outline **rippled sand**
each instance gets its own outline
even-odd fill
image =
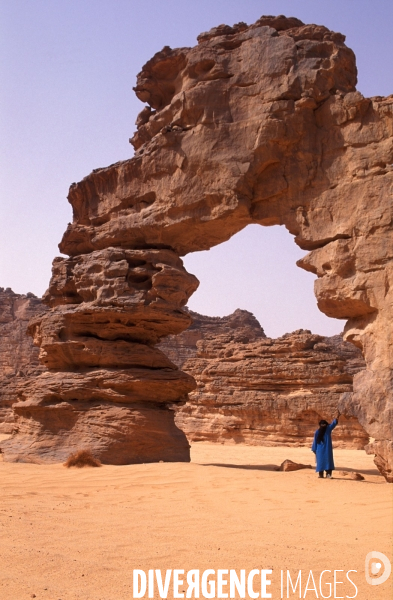
[[[337,579],[348,583],[337,586],[337,596],[354,595],[355,589],[345,578],[345,571],[356,570],[351,576],[359,590],[356,597],[362,600],[385,600],[391,597],[391,583],[369,587],[364,578],[365,555],[373,549],[391,556],[392,524],[392,489],[377,472],[371,458],[361,451],[335,450],[337,468],[358,471],[366,477],[360,482],[337,477],[331,480],[318,480],[312,469],[286,473],[271,470],[287,458],[298,462],[313,463],[313,454],[306,448],[276,448],[198,443],[192,446],[192,463],[165,463],[78,469],[67,469],[60,465],[41,465],[0,463],[1,494],[0,503],[1,545],[0,600],[25,600],[34,596],[39,600],[123,600],[132,598],[132,569],[237,569],[273,569],[271,591],[273,599],[280,598],[280,570],[288,570],[295,576],[300,568],[306,577],[311,569],[315,578],[325,569],[338,570]],[[308,592],[305,598],[316,598],[315,592]]]

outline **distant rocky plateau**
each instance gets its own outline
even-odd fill
[[[343,392],[352,392],[353,375],[366,367],[360,351],[351,344],[343,341],[342,336],[326,337],[314,334],[307,330],[299,330],[275,339],[267,338],[262,327],[252,314],[244,310],[236,310],[233,314],[222,318],[206,317],[190,311],[193,323],[189,329],[179,335],[166,338],[159,346],[172,361],[197,381],[197,388],[189,394],[189,400],[176,408],[176,423],[185,433],[189,441],[203,441],[227,443],[244,443],[252,445],[310,445],[320,418],[333,419],[336,415]],[[343,415],[340,419],[340,427],[335,430],[335,447],[364,449],[370,438],[355,417]]]
[[[355,54],[345,45],[345,36],[321,26],[282,16],[263,16],[252,24],[220,25],[198,36],[196,46],[160,50],[140,69],[134,91],[143,104],[132,139],[133,157],[98,169],[70,187],[68,198],[74,213],[58,247],[63,256],[54,258],[51,279],[43,301],[48,310],[29,321],[29,331],[46,371],[26,377],[14,404],[15,434],[1,446],[6,461],[63,461],[84,439],[102,462],[190,461],[189,443],[180,423],[194,435],[209,435],[201,414],[210,412],[217,386],[225,372],[236,401],[243,392],[246,405],[258,402],[271,421],[271,429],[253,430],[253,420],[235,414],[230,422],[224,414],[230,393],[220,399],[216,418],[245,438],[299,433],[305,440],[310,434],[290,419],[289,397],[309,398],[309,418],[298,408],[299,420],[311,422],[318,413],[311,397],[322,398],[322,389],[351,385],[344,367],[338,367],[328,342],[303,331],[270,341],[261,337],[251,342],[251,355],[234,339],[201,340],[194,363],[200,377],[196,394],[204,394],[199,416],[189,406],[189,394],[197,388],[194,377],[180,369],[157,346],[166,336],[181,334],[193,321],[185,307],[199,281],[185,270],[181,257],[223,243],[249,224],[284,226],[300,248],[309,253],[296,264],[317,276],[314,287],[318,308],[328,316],[345,320],[344,338],[362,351],[366,367],[355,373],[351,390],[341,392],[340,411],[360,424],[370,438],[367,448],[386,481],[392,481],[393,365],[393,96],[366,98],[356,89],[357,73]],[[242,363],[253,367],[261,359],[261,365],[248,379],[261,387],[243,386]],[[321,357],[328,357],[335,374],[322,376]],[[268,372],[280,383],[274,393],[267,388]],[[273,414],[280,404],[286,417]],[[299,356],[293,363],[290,348]],[[209,356],[214,366],[204,368]],[[232,358],[219,354],[232,351]]]
[[[341,336],[323,337],[302,329],[275,339],[267,338],[262,327],[254,316],[246,310],[236,310],[233,314],[222,318],[204,316],[188,310],[192,323],[190,328],[175,336],[168,336],[157,347],[173,363],[195,379],[197,386],[184,404],[174,404],[176,426],[185,433],[189,442],[198,441],[260,445],[310,445],[318,422],[322,418],[332,419],[337,411],[341,395],[352,390],[353,375],[366,367],[360,351],[351,344],[343,341]],[[39,351],[27,333],[29,321],[49,311],[33,294],[21,295],[0,287],[0,432],[12,434],[19,429],[16,403],[30,379],[48,370],[39,360]],[[370,439],[355,417],[343,415],[335,432],[335,447],[364,448]],[[77,443],[80,447],[90,444],[89,433],[86,428]],[[114,415],[113,428],[121,428],[122,411]],[[92,414],[91,425],[100,420],[100,410]],[[48,421],[48,428],[56,425]]]

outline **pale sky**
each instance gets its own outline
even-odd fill
[[[1,57],[0,126],[0,287],[10,287],[19,293],[33,292],[40,297],[48,286],[53,258],[59,254],[57,246],[71,217],[71,209],[66,199],[70,184],[81,179],[94,169],[131,157],[134,152],[128,141],[133,133],[136,116],[143,107],[132,91],[136,76],[143,64],[165,45],[173,47],[195,45],[197,34],[221,23],[253,22],[263,14],[281,14],[298,17],[306,23],[322,24],[347,36],[347,45],[356,52],[359,75],[358,89],[366,96],[393,94],[393,0],[330,0],[325,2],[310,0],[0,0],[0,53]],[[300,328],[307,328],[318,334],[332,335],[342,330],[345,322],[327,318],[318,311],[313,291],[313,276],[296,267],[295,262],[303,254],[285,229],[250,226],[226,243],[207,252],[188,255],[185,259],[186,268],[200,279],[201,284],[188,305],[200,313],[222,316],[239,307],[254,312],[269,336],[276,336]]]

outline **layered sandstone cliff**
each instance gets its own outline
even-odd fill
[[[0,433],[11,433],[14,428],[14,415],[12,406],[17,396],[17,389],[23,386],[27,379],[38,375],[46,369],[41,365],[38,358],[39,352],[38,348],[34,347],[32,339],[27,334],[27,327],[30,319],[46,311],[46,307],[42,305],[41,300],[30,293],[23,295],[14,293],[10,288],[0,288]]]
[[[295,332],[277,340],[268,339],[256,318],[246,310],[236,310],[232,315],[220,318],[204,316],[189,310],[192,324],[185,332],[167,337],[157,346],[172,362],[194,378],[198,388],[190,394],[189,401],[176,407],[175,423],[186,435],[189,441],[206,440],[216,442],[228,441],[267,445],[284,444],[304,445],[309,443],[317,422],[320,418],[333,415],[337,409],[341,393],[352,391],[352,376],[365,366],[360,351],[350,344],[343,342],[340,336],[325,338],[303,331]],[[21,295],[0,288],[0,433],[12,433],[17,427],[12,406],[29,385],[29,378],[49,370],[52,364],[42,365],[37,358],[39,353],[27,331],[29,320],[42,317],[48,309],[33,294]],[[335,436],[335,446],[360,448],[365,446],[369,438],[355,418],[343,416]],[[76,443],[90,445],[89,427],[100,428],[103,414],[107,417],[107,413],[92,406],[92,410],[83,414],[85,421],[85,431],[79,430],[80,439]],[[110,412],[113,419],[112,427],[119,428],[124,427],[128,414],[124,408]],[[120,457],[125,452],[120,442],[116,450]],[[83,349],[79,355],[79,365],[83,367]],[[124,346],[123,350],[131,361],[129,348]],[[48,418],[46,425],[53,428],[55,424]],[[116,358],[121,362],[123,354],[119,353]],[[142,361],[145,357],[140,353],[137,358]]]
[[[177,336],[169,336],[159,346],[183,370],[194,377],[197,383],[197,389],[190,393],[188,402],[176,410],[176,422],[191,441],[229,442],[259,445],[311,445],[314,432],[320,419],[333,419],[336,415],[342,394],[352,392],[353,376],[366,367],[361,352],[351,344],[343,341],[341,336],[325,337],[313,334],[307,330],[299,330],[276,339],[267,338],[255,317],[247,311],[238,310],[231,316],[220,318],[206,317],[190,311],[194,323],[188,330]],[[340,427],[335,430],[334,442],[336,447],[353,448],[364,448],[370,438],[355,417],[344,415],[340,419]]]
[[[186,273],[179,258],[171,250],[123,250],[111,248],[91,255],[83,255],[71,260],[55,259],[51,284],[43,299],[53,309],[30,320],[28,330],[36,345],[40,346],[39,359],[46,368],[38,377],[30,378],[17,388],[17,401],[12,405],[16,424],[13,436],[1,444],[5,460],[44,462],[60,462],[81,446],[90,448],[103,462],[117,464],[136,462],[189,460],[189,445],[184,433],[174,424],[174,411],[167,405],[184,401],[195,385],[193,378],[178,369],[154,344],[167,334],[182,331],[192,320],[181,308],[197,285],[196,278]]]
[[[190,323],[182,308],[198,283],[185,272],[178,256],[220,244],[250,223],[285,225],[300,247],[311,252],[298,264],[318,275],[315,289],[319,308],[329,316],[348,320],[344,336],[363,350],[367,367],[354,377],[354,394],[346,396],[342,409],[354,415],[375,440],[370,448],[381,472],[392,481],[392,402],[393,208],[393,97],[365,99],[356,89],[356,60],[341,34],[283,16],[261,18],[253,25],[220,26],[200,36],[195,48],[164,49],[148,61],[137,78],[136,95],[147,105],[139,115],[134,142],[135,157],[96,171],[70,188],[69,200],[75,213],[59,247],[69,258],[55,259],[53,275],[46,301],[53,310],[42,320],[37,320],[30,329],[53,371],[36,378],[16,406],[20,430],[4,449],[6,460],[52,460],[74,447],[73,435],[78,426],[81,405],[86,416],[95,403],[103,403],[103,412],[124,406],[135,412],[139,402],[154,420],[165,413],[171,421],[168,403],[184,400],[194,385],[190,377],[182,374],[156,355],[153,345],[166,335],[184,330]],[[183,440],[169,432],[166,424],[161,441],[151,453],[153,427],[147,426],[136,451],[130,451],[125,460],[157,460],[170,444],[175,459],[188,460]],[[119,368],[116,361],[122,343],[143,345],[149,364],[131,360]],[[97,451],[111,460],[110,413],[96,441]],[[59,427],[48,443],[43,425],[49,413],[58,415]],[[128,441],[133,448],[134,432],[142,430],[132,425]],[[35,438],[33,455],[25,445]],[[81,352],[84,358],[83,369],[78,366]]]
[[[183,369],[185,363],[194,359],[197,355],[197,342],[203,340],[212,336],[214,338],[222,334],[228,334],[235,332],[242,337],[245,341],[252,341],[262,338],[266,338],[264,331],[259,322],[252,313],[246,310],[237,309],[230,315],[223,317],[213,317],[200,314],[188,309],[192,322],[189,328],[180,334],[168,336],[162,340],[158,346],[179,368]]]

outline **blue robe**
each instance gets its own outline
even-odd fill
[[[335,469],[333,457],[332,439],[331,436],[332,430],[338,425],[338,420],[334,419],[332,423],[328,425],[325,432],[323,441],[317,444],[316,440],[318,433],[318,429],[315,433],[312,447],[312,451],[316,454],[316,470],[317,472]]]

